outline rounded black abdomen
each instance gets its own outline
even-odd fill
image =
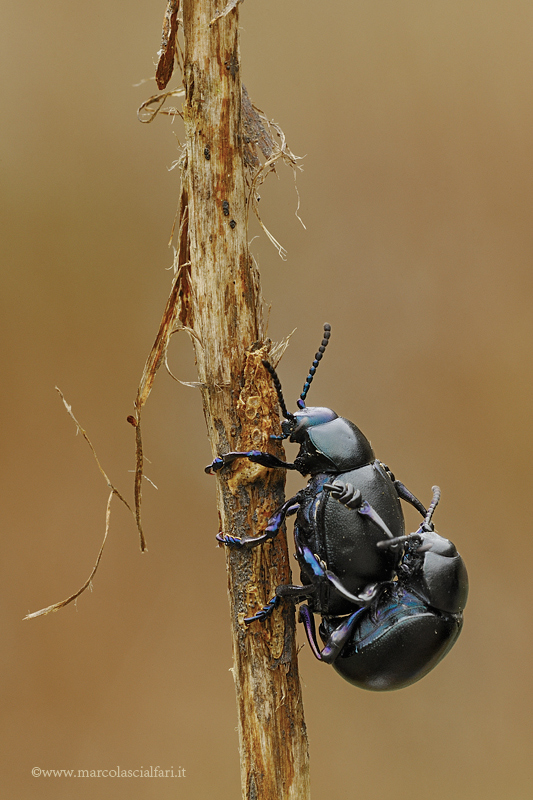
[[[384,596],[371,613],[369,608],[362,611],[358,628],[333,664],[336,671],[349,682],[361,688],[376,691],[388,691],[403,688],[419,680],[432,670],[449,651],[457,640],[462,627],[462,615],[443,614],[429,607],[413,594],[405,591],[400,598]],[[335,624],[333,619],[330,624],[323,622],[320,631],[322,638]]]

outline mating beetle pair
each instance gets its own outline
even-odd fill
[[[284,462],[273,455],[259,451],[231,452],[216,458],[205,470],[209,473],[217,472],[240,457],[267,467],[295,470],[310,477],[307,486],[281,506],[258,537],[240,539],[219,533],[217,540],[230,548],[253,548],[276,536],[287,516],[296,515],[294,535],[302,585],[278,585],[275,596],[257,614],[244,620],[248,624],[266,619],[284,598],[303,604],[298,612],[315,658],[330,664],[350,683],[369,690],[391,690],[410,685],[432,670],[451,648],[460,634],[468,591],[467,568],[452,542],[436,534],[431,518],[440,498],[440,489],[433,486],[433,498],[428,510],[375,456],[369,441],[356,425],[327,408],[304,406],[307,393],[330,337],[331,326],[325,324],[323,339],[307,378],[295,414],[287,410],[276,371],[267,361],[262,362],[274,381],[283,418],[281,437],[301,445],[293,464]],[[415,507],[424,518],[416,532],[406,536],[400,498]],[[321,615],[319,631],[324,647],[319,647],[313,613]]]

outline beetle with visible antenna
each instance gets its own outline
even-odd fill
[[[305,399],[330,337],[331,326],[325,323],[323,339],[311,367],[294,413],[288,412],[277,373],[268,361],[262,362],[272,378],[282,414],[282,436],[272,436],[301,445],[293,464],[258,450],[229,452],[214,459],[205,472],[216,473],[240,457],[266,467],[294,470],[310,477],[307,485],[278,509],[260,535],[243,539],[219,533],[216,540],[230,548],[253,548],[275,537],[287,516],[295,515],[294,538],[302,585],[278,585],[275,596],[256,614],[244,620],[248,624],[267,619],[284,598],[301,606],[299,616],[316,659],[329,663],[349,682],[370,690],[391,690],[410,685],[428,673],[452,647],[461,631],[468,590],[467,570],[453,543],[435,533],[432,517],[440,498],[440,489],[433,486],[433,499],[428,510],[375,456],[369,441],[355,424],[325,407],[306,407]],[[406,536],[400,498],[413,506],[424,519],[416,532]],[[319,648],[313,613],[321,615],[319,633],[325,647]]]

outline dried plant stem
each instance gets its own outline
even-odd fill
[[[175,315],[176,324],[192,331],[208,433],[214,455],[228,450],[271,449],[272,419],[277,420],[276,398],[260,360],[268,354],[263,335],[259,278],[247,248],[247,204],[241,116],[242,97],[238,35],[238,3],[232,3],[222,8],[213,0],[183,0],[185,101],[183,109],[186,138],[182,168],[182,191],[180,209],[180,237],[176,268],[179,278],[179,304]],[[239,727],[243,797],[247,800],[305,800],[309,793],[308,754],[295,647],[293,609],[287,606],[276,611],[269,622],[246,628],[242,618],[258,610],[272,596],[277,585],[291,581],[286,541],[282,534],[275,541],[248,552],[227,551],[227,561]],[[283,499],[284,476],[256,465],[240,462],[233,471],[227,470],[217,477],[217,498],[221,530],[241,537],[260,530]]]

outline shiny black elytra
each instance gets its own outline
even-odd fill
[[[266,619],[284,598],[296,604],[308,601],[298,610],[312,651],[318,660],[329,663],[350,683],[369,690],[391,690],[411,685],[432,670],[453,646],[461,631],[468,592],[468,579],[465,565],[452,542],[435,533],[432,517],[441,495],[438,487],[433,487],[433,498],[428,510],[375,456],[369,441],[356,425],[327,408],[304,406],[307,393],[329,340],[331,327],[326,324],[322,341],[304,385],[295,414],[287,411],[278,375],[267,361],[262,362],[272,377],[283,417],[281,437],[301,445],[293,464],[284,462],[273,455],[259,451],[231,452],[218,457],[205,469],[209,473],[218,472],[239,457],[267,467],[295,470],[310,476],[307,486],[281,506],[258,537],[240,539],[220,533],[217,541],[232,548],[253,548],[276,536],[287,516],[296,515],[294,535],[302,585],[278,585],[275,596],[257,614],[244,620],[248,624]],[[400,498],[415,507],[423,518],[416,532],[406,536]],[[318,646],[314,614],[322,616],[319,631],[324,647]]]

